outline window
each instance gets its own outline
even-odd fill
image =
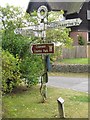
[[[90,20],[90,10],[87,10],[87,20]]]
[[[90,43],[90,31],[88,34],[88,40]]]

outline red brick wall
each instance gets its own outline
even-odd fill
[[[85,41],[86,46],[87,45],[88,37],[88,32],[72,32],[71,31],[70,36],[73,40],[73,45],[76,46],[78,45],[78,35],[82,36]]]

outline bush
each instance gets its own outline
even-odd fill
[[[34,55],[26,55],[25,57],[21,62],[20,66],[22,77],[23,78],[25,78],[26,82],[28,85],[28,87],[32,85],[34,85],[38,83],[38,77],[42,75],[43,73],[43,68],[44,70],[42,60],[40,56]]]
[[[20,82],[20,76],[19,67],[19,63],[18,58],[16,58],[7,51],[4,51],[3,49],[2,54],[2,88],[3,92],[8,93],[6,92],[11,92],[15,86],[16,87]]]
[[[85,42],[82,36],[79,35],[78,38],[78,44],[80,45],[84,45],[85,43]]]

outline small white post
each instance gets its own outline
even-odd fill
[[[65,118],[64,107],[64,98],[63,100],[60,96],[57,100],[58,104],[58,109],[60,118]]]

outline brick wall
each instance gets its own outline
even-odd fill
[[[87,44],[88,38],[88,33],[86,32],[70,32],[70,36],[73,40],[73,45],[76,46],[78,45],[78,35],[82,36],[85,41],[85,44]]]

